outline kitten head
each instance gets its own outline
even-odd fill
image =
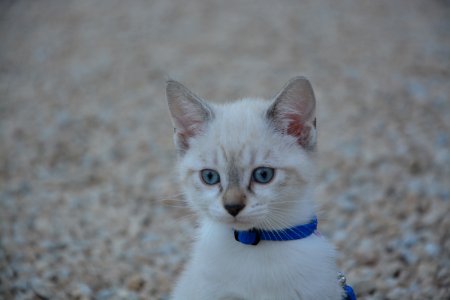
[[[315,101],[312,88],[308,80],[302,77],[296,77],[289,81],[279,94],[271,102],[260,99],[249,98],[223,105],[209,104],[195,95],[180,83],[170,80],[167,84],[167,97],[171,114],[175,129],[174,137],[179,156],[179,176],[186,199],[192,208],[201,216],[226,224],[235,229],[242,230],[253,228],[270,229],[279,229],[289,227],[309,220],[314,213],[311,196],[314,174],[313,153],[316,147]]]

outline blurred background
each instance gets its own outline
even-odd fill
[[[189,253],[195,222],[191,213],[182,206],[173,174],[176,158],[172,140],[172,128],[165,100],[165,79],[169,76],[184,83],[201,97],[219,102],[249,96],[270,98],[294,75],[308,76],[314,86],[318,103],[319,151],[320,157],[317,196],[321,232],[335,244],[339,252],[339,266],[362,299],[450,299],[450,98],[450,2],[445,0],[313,1],[279,0],[103,1],[5,1],[0,5],[0,299],[168,299],[169,292]]]

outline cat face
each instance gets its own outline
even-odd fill
[[[259,99],[246,99],[223,105],[208,104],[193,94],[178,82],[168,81],[167,94],[170,109],[175,128],[175,142],[180,156],[179,167],[179,175],[186,199],[192,208],[202,216],[240,230],[255,228],[277,229],[292,225],[303,218],[307,221],[313,210],[311,198],[311,185],[314,175],[312,153],[316,146],[315,109],[314,96],[309,82],[303,78],[293,78],[272,102]]]

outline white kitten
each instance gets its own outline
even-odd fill
[[[312,88],[308,80],[302,77],[296,77],[290,81],[272,102],[250,98],[223,105],[209,104],[202,100],[176,81],[167,81],[167,98],[175,129],[175,141],[179,154],[179,176],[186,199],[193,210],[198,213],[200,225],[192,256],[174,290],[172,298],[201,300],[228,299],[343,299],[343,290],[337,279],[334,248],[316,232],[302,239],[250,241],[254,246],[235,240],[235,231],[245,231],[256,228],[261,231],[270,231],[277,236],[284,234],[288,237],[290,228],[303,224],[308,224],[315,216],[313,196],[315,163],[314,158],[316,145],[315,100]]]

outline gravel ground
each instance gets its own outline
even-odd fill
[[[339,264],[362,299],[450,299],[450,83],[450,3],[444,0],[316,1],[267,0],[239,1],[200,0],[186,1],[0,1],[0,299],[167,299],[174,280],[188,257],[195,220],[182,204],[173,179],[175,156],[164,92],[166,75],[179,79],[203,97],[219,101],[247,96],[271,97],[291,76],[302,74],[311,78],[318,99],[319,151],[321,156],[317,194],[321,232],[335,243],[340,253]]]

